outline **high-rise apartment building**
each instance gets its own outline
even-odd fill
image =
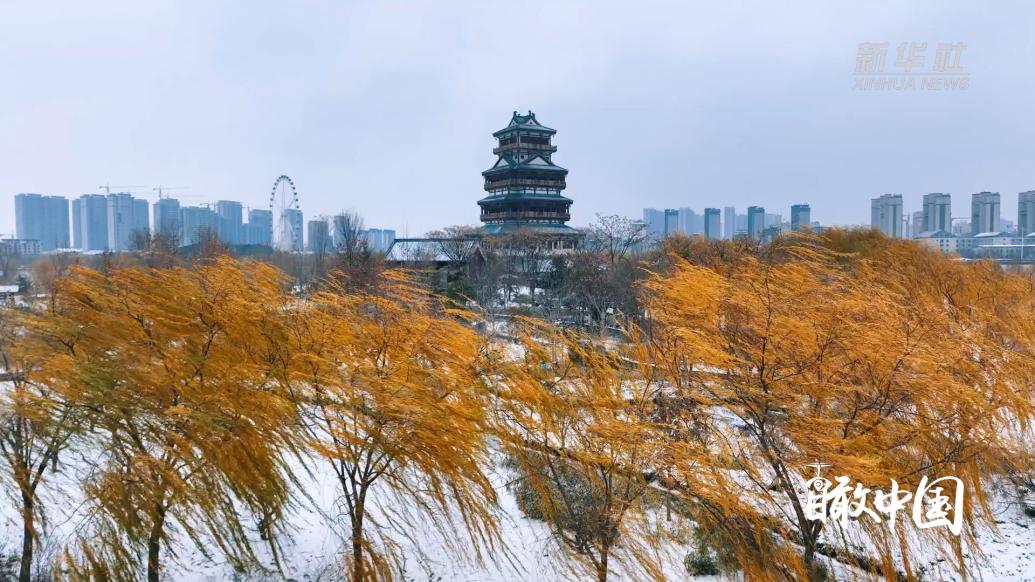
[[[108,249],[108,200],[103,194],[86,194],[72,201],[72,216],[73,246],[84,251],[104,251]]]
[[[906,238],[914,239],[919,238],[925,232],[924,227],[924,215],[923,211],[914,211],[908,215],[909,221],[907,233],[905,231]]]
[[[765,228],[765,219],[766,215],[764,207],[754,206],[749,206],[747,212],[747,235],[751,238],[756,239],[760,239]]]
[[[327,217],[321,217],[307,222],[307,250],[316,253],[326,253],[330,251],[332,247],[332,243],[330,235],[329,223]]]
[[[18,239],[38,240],[42,251],[51,250],[70,247],[69,206],[67,198],[60,196],[48,196],[27,193],[15,195],[16,230]]]
[[[206,206],[189,206],[180,208],[180,244],[186,246],[200,243],[206,236],[218,236],[218,217],[212,209]]]
[[[923,195],[923,206],[922,223],[919,228],[920,232],[931,232],[942,231],[949,232],[951,229],[951,198],[950,194],[944,193],[931,193]]]
[[[1022,236],[1026,236],[1035,233],[1035,190],[1019,193],[1018,198],[1018,231]]]
[[[83,238],[82,229],[78,218],[81,212],[81,199],[73,199],[71,202],[71,221],[70,223],[72,236],[71,241],[72,248],[83,249]]]
[[[108,250],[115,251],[127,251],[132,249],[135,237],[149,234],[148,202],[143,199],[138,199],[128,193],[108,194],[107,199],[107,222]]]
[[[678,233],[688,233],[696,227],[703,231],[702,217],[697,216],[690,208],[660,210],[646,207],[643,212],[643,219],[647,226],[647,234],[649,239],[655,242]]]
[[[643,221],[646,225],[647,237],[654,242],[658,241],[665,237],[665,211],[652,208],[644,208],[643,213]]]
[[[381,229],[373,228],[363,231],[363,235],[370,249],[382,253],[386,253],[391,246],[395,239],[396,234],[394,230],[390,229]]]
[[[678,211],[678,224],[677,231],[688,235],[703,234],[705,229],[704,216],[689,208],[680,208]]]
[[[974,237],[978,234],[996,232],[1000,231],[1000,194],[996,192],[980,192],[972,195],[971,214],[971,233]]]
[[[679,211],[675,209],[664,209],[664,236],[666,237],[671,236],[680,232],[679,224]]]
[[[707,239],[718,239],[722,237],[722,234],[720,222],[720,210],[717,208],[705,208],[703,217],[704,225],[704,234]]]
[[[791,228],[795,231],[800,231],[811,226],[811,212],[809,204],[794,204],[791,208]]]
[[[180,222],[180,204],[178,200],[170,198],[161,198],[153,205],[153,224],[156,235],[157,234],[169,237],[179,237],[181,233]]]
[[[726,206],[723,210],[723,238],[727,239],[731,239],[735,236],[736,226],[736,211],[734,206]]]
[[[903,211],[901,194],[886,194],[871,200],[871,227],[879,230],[887,236],[894,238],[903,238]]]
[[[243,208],[240,202],[224,200],[216,201],[215,207],[215,211],[217,215],[217,233],[220,239],[230,245],[234,245],[243,244],[244,240],[243,225]]]
[[[246,226],[246,244],[255,245],[268,246],[272,245],[273,228],[272,211],[261,209],[250,209],[248,215],[248,222]]]

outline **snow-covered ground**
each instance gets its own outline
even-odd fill
[[[408,530],[388,526],[385,533],[403,549],[405,580],[485,582],[589,579],[589,572],[571,572],[544,523],[524,517],[506,483],[511,476],[508,470],[501,468],[494,476],[500,500],[500,529],[506,548],[478,563],[469,552],[457,551],[458,539],[430,528]],[[330,471],[318,466],[313,476],[303,486],[311,500],[297,508],[291,519],[291,539],[285,543],[285,572],[290,580],[332,580],[329,573],[340,570],[342,550],[347,530],[343,513],[337,505],[338,495],[337,484]],[[995,500],[998,532],[984,531],[978,537],[987,561],[976,564],[975,570],[984,581],[1035,581],[1035,518],[1025,515],[1022,507],[1006,497]],[[54,474],[46,493],[53,509],[44,546],[52,552],[69,539],[81,517],[78,501],[68,480],[71,471]],[[185,546],[173,564],[167,564],[170,579],[188,582],[212,582],[236,580],[281,580],[278,574],[240,576],[224,564],[208,560],[191,548]],[[7,555],[16,555],[20,537],[20,525],[14,505],[4,498],[0,549]],[[671,544],[662,548],[667,577],[672,580],[691,579],[681,564],[690,547]],[[929,579],[955,579],[947,563],[932,560],[925,565]],[[630,579],[621,564],[614,564],[615,581]],[[847,575],[843,567],[831,564],[839,579]],[[715,580],[708,577],[701,577],[694,580]],[[421,524],[419,516],[412,521]]]
[[[565,558],[543,522],[524,518],[507,484],[512,477],[510,470],[501,468],[492,475],[499,497],[499,528],[505,547],[483,556],[480,564],[471,551],[464,552],[463,541],[429,527],[408,529],[388,526],[389,535],[400,547],[404,556],[404,579],[410,581],[441,581],[490,582],[560,580],[582,580],[591,577],[585,570],[571,571],[570,561]],[[337,484],[330,470],[318,468],[307,492],[314,497],[312,506],[302,508],[292,519],[294,534],[286,568],[289,578],[297,580],[316,579],[319,572],[338,566],[347,530],[342,508],[337,507]],[[180,573],[177,579],[194,582],[211,582],[237,580],[229,570],[218,565],[197,563]],[[668,553],[667,570],[670,579],[681,580],[687,577],[681,561],[690,548],[671,546],[662,550]],[[628,579],[621,564],[614,564],[615,580]],[[411,523],[420,523],[420,516],[411,516]],[[701,581],[715,580],[715,577],[699,577]]]
[[[412,515],[409,521],[419,525],[410,529],[386,525],[384,532],[401,550],[406,581],[439,581],[489,582],[590,579],[589,572],[568,570],[568,563],[543,522],[524,518],[507,484],[513,476],[497,457],[493,477],[499,497],[499,526],[505,549],[487,553],[479,564],[470,552],[463,552],[463,540],[420,524],[428,522]],[[348,530],[344,510],[339,505],[338,484],[327,465],[315,462],[312,476],[305,477],[301,490],[308,499],[299,503],[290,519],[290,538],[284,542],[284,569],[287,579],[300,581],[335,580],[332,573],[341,571],[341,557]],[[978,539],[984,558],[970,557],[973,569],[983,581],[1035,582],[1035,517],[1029,516],[1006,488],[992,495],[997,528],[979,532]],[[76,482],[76,465],[87,462],[65,458],[56,473],[48,472],[42,491],[49,513],[39,553],[54,555],[73,539],[83,519],[83,506]],[[169,581],[200,582],[282,580],[267,552],[261,552],[271,573],[242,576],[224,564],[208,559],[190,546],[181,546],[177,556],[166,562]],[[0,558],[17,557],[20,545],[21,525],[17,508],[7,489],[7,496],[0,496]],[[692,548],[672,542],[659,549],[667,578],[673,580],[691,579],[683,566],[683,558]],[[933,557],[916,565],[925,569],[927,580],[957,580],[948,563]],[[614,580],[630,579],[621,563],[613,563]],[[838,580],[852,577],[840,564],[829,564]],[[710,576],[694,580],[715,580]]]

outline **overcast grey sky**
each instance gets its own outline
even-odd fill
[[[105,184],[186,186],[184,204],[233,198],[255,206],[265,205],[275,177],[288,173],[299,189],[305,217],[347,209],[359,210],[369,225],[391,227],[412,237],[439,226],[477,222],[482,170],[493,164],[491,132],[505,126],[512,111],[533,109],[542,122],[558,130],[556,162],[568,168],[574,224],[587,224],[597,212],[640,216],[642,207],[693,207],[760,204],[787,216],[792,202],[811,202],[814,218],[826,223],[860,223],[869,221],[869,197],[901,191],[908,211],[918,210],[923,192],[952,192],[955,216],[967,215],[970,193],[987,189],[1003,193],[1003,217],[1015,219],[1017,191],[1035,189],[1035,6],[1025,2],[811,2],[410,2],[128,1],[106,2],[2,2],[0,11],[0,234],[14,231],[13,194],[35,192],[79,196]],[[859,42],[890,42],[889,71],[899,42],[928,42],[928,68],[939,42],[964,42],[961,65],[971,77],[965,91],[852,91]]]

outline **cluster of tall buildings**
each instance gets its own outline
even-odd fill
[[[129,251],[152,233],[168,237],[183,246],[194,244],[209,232],[232,245],[255,244],[269,245],[272,241],[272,213],[268,210],[255,209],[248,212],[249,222],[243,223],[243,208],[240,202],[222,200],[213,205],[181,206],[177,199],[161,198],[152,205],[147,200],[123,193],[85,194],[71,201],[71,220],[67,198],[59,196],[43,196],[35,194],[19,194],[15,196],[17,235],[19,239],[39,240],[41,251],[70,248],[85,251]]]
[[[107,250],[122,251],[132,249],[134,236],[149,233],[149,205],[147,200],[136,198],[126,192],[105,195],[97,194],[84,195],[72,201],[71,225],[72,235],[71,245],[66,244],[60,247],[41,245],[43,250],[52,250],[56,248],[75,248],[85,250]],[[19,239],[29,235],[19,230]]]
[[[196,244],[207,236],[214,236],[230,245],[276,246],[283,251],[330,250],[338,241],[331,222],[324,216],[308,222],[308,245],[304,245],[303,213],[297,208],[284,209],[278,232],[274,234],[275,220],[270,209],[248,209],[239,201],[221,200],[213,204],[186,206],[174,198],[163,197],[153,204],[144,199],[124,193],[86,194],[69,202],[66,197],[35,194],[15,195],[16,239],[3,240],[2,251],[26,255],[62,249],[77,249],[83,251],[132,251],[150,235],[163,236],[181,246]],[[361,233],[372,249],[385,252],[395,237],[395,231],[387,229],[370,229]]]
[[[747,237],[758,240],[775,236],[787,230],[799,230],[812,226],[810,205],[806,204],[796,204],[791,207],[791,221],[785,223],[781,214],[769,213],[761,206],[749,206],[744,214],[738,213],[736,208],[731,206],[724,207],[720,213],[720,208],[706,208],[700,214],[689,208],[671,209],[644,208],[643,219],[649,237],[656,241],[675,234],[702,235],[709,239],[732,239],[738,237]]]
[[[946,252],[954,252],[966,257],[987,257],[1005,259],[1035,259],[1035,251],[1024,251],[1032,245],[1027,239],[1035,237],[1035,191],[1019,192],[1016,224],[1001,215],[1001,195],[997,192],[980,192],[972,194],[969,215],[952,217],[951,195],[947,193],[931,193],[923,195],[922,210],[907,214],[903,209],[903,198],[901,194],[885,194],[871,200],[871,227],[890,237],[916,239]]]
[[[223,199],[211,205],[191,206],[181,206],[179,201],[173,198],[161,198],[153,206],[153,225],[155,234],[175,238],[183,245],[195,244],[207,235],[213,235],[230,245],[255,245],[270,246],[273,242],[273,212],[266,209],[248,209],[247,213],[242,203]],[[301,210],[289,209],[291,221],[298,223],[297,234],[301,238]],[[288,242],[288,250],[301,250],[300,243]]]

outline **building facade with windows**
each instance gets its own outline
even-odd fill
[[[880,231],[890,238],[903,238],[903,200],[901,194],[886,194],[871,200],[871,227]]]
[[[213,236],[217,235],[218,218],[215,212],[207,206],[186,206],[180,208],[180,245],[187,246],[199,243],[207,236]]]
[[[307,238],[306,247],[309,252],[321,254],[329,252],[332,248],[332,242],[330,234],[329,221],[325,216],[320,218],[309,220],[307,224]]]
[[[248,222],[245,228],[246,232],[246,240],[244,244],[264,246],[272,246],[272,234],[273,228],[272,211],[263,209],[250,209],[248,215]]]
[[[747,210],[747,237],[757,240],[760,240],[766,227],[765,223],[766,219],[766,215],[764,207],[756,206],[750,206]]]
[[[791,206],[791,229],[795,231],[803,230],[811,226],[811,209],[809,204],[795,204]]]
[[[108,200],[103,194],[86,194],[72,201],[72,216],[73,246],[84,251],[103,251],[108,250]]]
[[[41,251],[70,248],[69,200],[62,196],[49,196],[31,193],[24,193],[15,195],[16,234],[18,239],[38,240]]]
[[[180,237],[180,204],[178,200],[170,198],[160,198],[153,206],[153,224],[155,233],[161,235],[169,237]]]
[[[1027,191],[1018,194],[1018,222],[1017,226],[1018,232],[1026,236],[1031,235],[1035,232],[1035,191]]]
[[[919,232],[931,232],[942,231],[947,232],[951,231],[951,198],[950,194],[944,193],[930,193],[923,196],[922,224],[919,228]]]
[[[718,239],[722,238],[720,211],[718,208],[704,208],[704,234],[707,239]]]
[[[10,239],[0,239],[0,255],[17,256],[35,256],[40,254],[41,250],[39,241],[34,239],[21,239],[14,238]]]
[[[971,212],[971,232],[972,236],[985,233],[992,233],[1000,231],[1000,194],[996,192],[980,192],[972,195]]]
[[[150,230],[148,202],[143,199],[138,199],[128,193],[107,194],[107,222],[108,250],[113,251],[127,251],[132,249],[135,237],[149,234]]]

